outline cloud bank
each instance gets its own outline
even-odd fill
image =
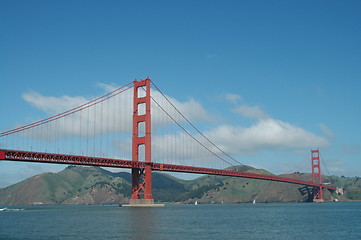
[[[265,150],[277,151],[282,150],[292,150],[304,148],[318,148],[327,146],[329,143],[326,137],[317,135],[300,127],[284,121],[272,118],[258,106],[241,105],[237,105],[242,99],[238,94],[226,94],[224,98],[235,106],[228,112],[234,116],[245,117],[251,120],[250,126],[235,125],[215,124],[216,119],[221,119],[207,112],[206,108],[199,102],[194,99],[190,99],[186,101],[180,101],[167,95],[167,97],[178,110],[195,125],[199,125],[212,123],[213,128],[209,128],[204,134],[221,149],[226,152],[233,155],[244,155],[255,154],[260,151]],[[89,128],[94,129],[90,136],[100,134],[118,132],[130,134],[132,126],[132,117],[133,107],[132,100],[133,94],[131,90],[116,96],[118,97],[102,103],[103,110],[99,111],[100,105],[97,109],[92,108],[69,118],[68,122],[58,126],[58,130],[63,127],[63,134],[67,134],[81,136],[89,136]],[[85,103],[91,100],[80,96],[76,97],[66,96],[57,97],[51,96],[45,96],[35,92],[23,93],[23,99],[33,106],[49,114],[55,114]],[[152,103],[152,118],[153,130],[156,130],[158,125],[165,126],[170,124],[174,124],[155,103]],[[152,97],[159,104],[178,122],[185,124],[184,120],[177,112],[163,97],[159,92],[152,90]],[[154,152],[170,151],[161,148],[167,148],[167,144],[159,144],[160,142],[179,141],[180,138],[169,138],[169,132],[158,133],[155,131],[153,140],[154,148]],[[319,124],[321,129],[328,136],[332,135],[332,131],[323,124]],[[107,91],[111,91],[115,89],[113,85],[99,84],[97,85]],[[62,134],[50,134],[54,137]],[[195,133],[196,138],[200,138],[199,134]]]
[[[216,143],[226,152],[238,155],[249,154],[253,154],[261,150],[287,150],[301,148],[314,148],[323,147],[328,145],[327,139],[318,136],[301,128],[288,123],[270,118],[258,120],[256,123],[248,127],[225,125],[220,126],[206,133],[211,139],[215,139]]]

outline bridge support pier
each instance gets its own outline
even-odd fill
[[[314,195],[313,202],[324,202],[322,191],[323,191],[322,188],[323,187],[314,187],[313,191]]]

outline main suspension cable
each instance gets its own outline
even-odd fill
[[[195,130],[205,139],[213,146],[225,155],[234,161],[241,165],[245,165],[240,162],[225,152],[214,143],[208,138],[197,128],[183,115],[167,97],[155,84],[152,80],[151,82],[152,84],[158,91],[166,100],[182,117],[191,127]],[[186,130],[173,118],[153,99],[155,98],[152,98],[153,100],[175,123],[179,126],[189,135],[195,140],[199,143],[209,151],[211,152],[219,158],[231,165],[228,161],[224,160],[223,158],[219,156],[211,150],[209,149],[197,140]]]
[[[131,88],[133,86],[128,86],[134,82],[129,82],[129,83],[110,92],[104,95],[90,101],[81,105],[61,113],[55,115],[36,122],[29,124],[10,130],[3,132],[0,133],[0,137],[6,136],[15,133],[23,131],[34,127],[48,123],[53,121],[67,116],[85,109],[95,105],[113,97]]]

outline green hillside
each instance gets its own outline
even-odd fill
[[[337,186],[345,189],[345,195],[343,196],[338,195],[340,199],[345,200],[361,200],[361,178],[356,176],[357,177],[348,177],[340,176],[342,177],[332,176],[326,176],[328,177],[324,177],[324,182],[327,182],[334,186]]]
[[[47,173],[41,174],[0,190],[0,205],[52,204],[111,204],[128,203],[131,192],[131,175],[125,172],[113,173],[98,167],[80,167],[70,166],[58,173]],[[312,197],[312,188],[299,185],[233,177],[217,176],[206,175],[193,180],[182,180],[167,174],[153,172],[153,196],[156,201],[167,202],[192,203],[196,201],[200,203],[217,203],[250,202],[254,199],[258,202],[293,202],[310,201]],[[361,179],[357,177],[351,178],[331,176],[324,176],[324,182],[345,189],[345,194],[330,192],[324,189],[324,197],[328,202],[335,199],[342,200],[361,200]],[[272,174],[267,171],[246,166],[230,167],[233,170],[265,174]],[[282,176],[306,180],[311,180],[311,174],[296,173]]]
[[[92,167],[69,167],[58,173],[47,173],[38,175],[8,187],[0,190],[0,204],[4,205],[9,204],[15,205],[32,204],[103,204],[127,201],[127,197],[124,196],[130,196],[130,189],[131,187],[130,182],[121,177],[115,176],[111,173],[100,168]]]

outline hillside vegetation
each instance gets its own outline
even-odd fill
[[[131,193],[131,174],[122,172],[113,173],[98,167],[80,167],[70,166],[58,173],[46,173],[38,175],[0,190],[0,205],[52,204],[111,204],[128,203]],[[206,175],[193,180],[182,180],[167,174],[153,172],[153,196],[156,201],[165,202],[192,203],[196,201],[200,203],[219,203],[250,202],[254,199],[258,202],[299,202],[312,200],[312,188],[299,185],[233,177],[217,176]],[[346,190],[344,195],[324,190],[324,197],[328,202],[335,199],[342,200],[361,200],[361,181],[359,177],[351,178],[331,176],[325,176],[323,181]],[[265,174],[272,174],[264,170],[257,169],[247,166],[232,167],[234,170]],[[310,174],[295,173],[283,176],[287,177],[308,180],[312,179]]]

